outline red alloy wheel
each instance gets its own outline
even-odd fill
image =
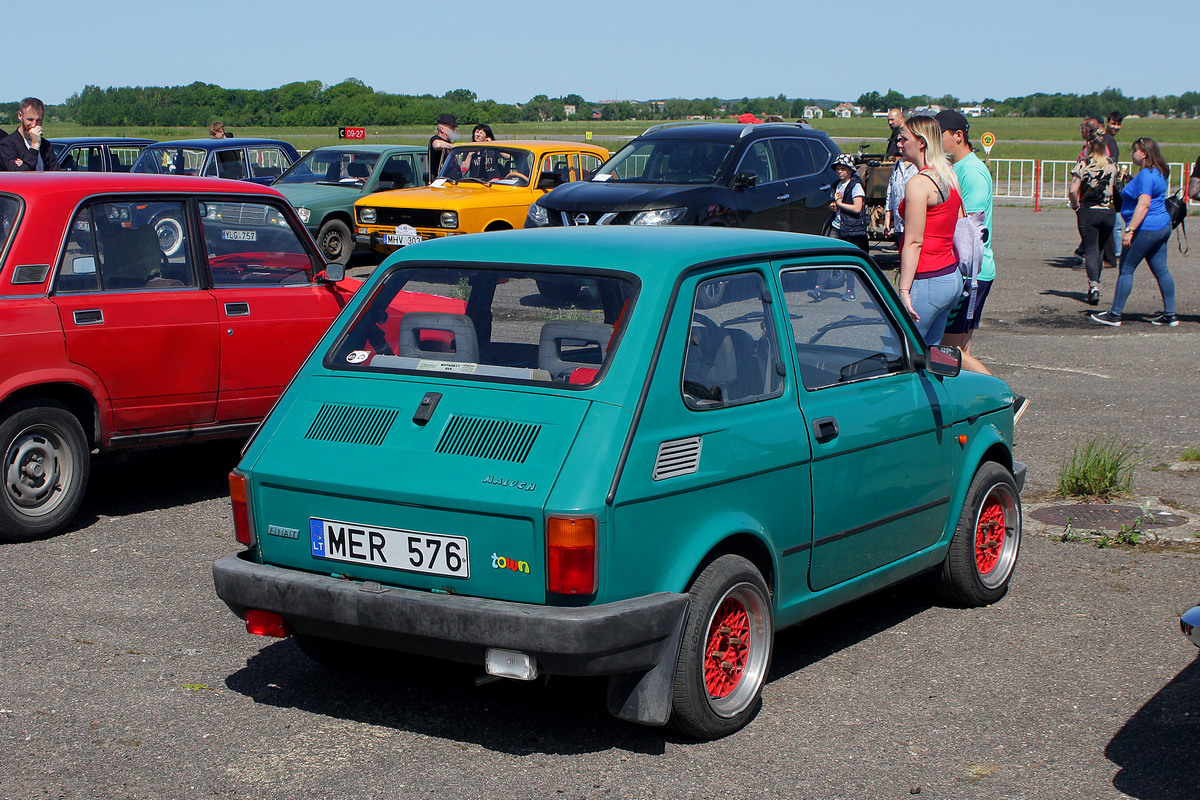
[[[732,597],[726,597],[718,608],[711,622],[706,646],[704,672],[707,691],[712,698],[724,698],[734,691],[741,680],[750,655],[750,620],[745,607],[740,601]]]
[[[993,497],[986,503],[979,516],[976,531],[976,545],[975,549],[977,569],[981,575],[987,575],[995,569],[1000,559],[1005,542],[1006,530],[1004,505],[997,499]]]

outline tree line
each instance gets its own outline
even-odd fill
[[[102,87],[89,85],[62,104],[47,107],[50,120],[89,126],[127,126],[200,127],[219,119],[232,126],[293,127],[352,125],[433,125],[440,113],[452,113],[465,121],[496,124],[575,119],[644,120],[731,116],[749,112],[761,117],[774,114],[786,118],[800,118],[807,105],[829,110],[839,101],[808,98],[766,97],[723,100],[716,97],[651,101],[588,101],[576,93],[556,98],[538,94],[525,103],[509,104],[479,98],[471,90],[457,89],[440,96],[395,94],[377,91],[354,78],[329,86],[319,81],[295,82],[267,90],[231,89],[199,82],[175,87]],[[1108,113],[1200,116],[1200,93],[1193,91],[1162,97],[1127,97],[1117,88],[1085,95],[1039,93],[1002,100],[987,98],[979,102],[1001,116],[1076,117]],[[957,97],[907,96],[890,89],[884,94],[874,91],[861,94],[856,103],[868,113],[894,107],[913,108],[935,103],[948,108],[962,105]],[[16,101],[0,105],[7,121],[16,119]]]

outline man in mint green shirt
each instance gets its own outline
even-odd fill
[[[952,311],[941,344],[959,347],[963,354],[963,367],[977,372],[990,373],[971,353],[973,331],[979,327],[985,302],[996,274],[991,242],[993,203],[993,180],[987,167],[975,154],[969,140],[969,124],[965,116],[956,111],[946,109],[939,112],[935,117],[942,130],[943,147],[955,170],[964,207],[967,213],[984,212],[984,226],[987,232],[974,309],[964,300]]]

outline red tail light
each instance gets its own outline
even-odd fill
[[[290,630],[282,617],[278,613],[255,609],[249,609],[246,613],[246,627],[248,632],[255,635],[282,638],[290,637]]]
[[[549,592],[560,594],[575,595],[593,594],[596,590],[596,545],[595,520],[591,518],[572,518],[552,517],[547,520],[548,567],[547,572],[547,587]]]
[[[235,530],[235,538],[239,543],[249,546],[254,543],[253,529],[251,523],[248,499],[248,482],[246,476],[234,469],[229,475],[229,484]]]

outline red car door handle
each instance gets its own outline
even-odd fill
[[[81,326],[103,324],[103,312],[99,309],[88,309],[84,310],[73,310],[73,318],[76,325]]]
[[[225,314],[227,317],[244,316],[249,316],[250,312],[249,307],[247,302],[231,302],[224,305]]]

